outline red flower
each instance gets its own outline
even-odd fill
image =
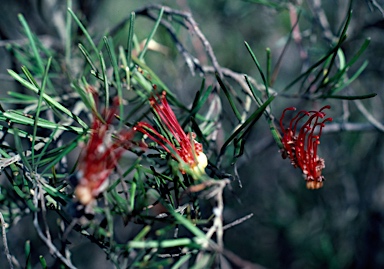
[[[108,181],[108,177],[115,168],[125,149],[131,146],[131,142],[130,142],[134,135],[134,131],[125,130],[121,130],[118,134],[114,135],[112,134],[111,125],[114,117],[117,111],[118,99],[115,99],[113,107],[109,109],[105,109],[101,116],[105,119],[98,118],[94,113],[90,139],[87,144],[81,155],[78,168],[79,170],[77,175],[78,179],[78,184],[75,189],[75,194],[77,198],[82,204],[86,205],[90,203],[107,187]]]
[[[330,109],[330,106],[325,106],[318,111],[299,111],[295,117],[291,120],[288,128],[284,128],[283,124],[283,120],[287,111],[293,111],[297,109],[293,107],[285,108],[280,119],[280,126],[283,133],[282,143],[284,148],[281,151],[284,159],[289,157],[293,166],[298,167],[303,171],[303,174],[307,183],[306,185],[308,189],[317,189],[322,187],[325,179],[322,175],[322,169],[325,168],[324,160],[317,155],[317,148],[320,143],[320,138],[322,129],[327,121],[332,121],[332,118],[326,118],[322,121],[326,114],[322,111],[325,109]],[[297,133],[297,123],[306,117],[308,118]],[[317,128],[318,130],[317,134],[314,133]]]
[[[180,125],[166,98],[166,93],[164,90],[161,96],[153,96],[149,98],[150,104],[166,128],[168,132],[169,138],[161,134],[151,125],[145,122],[138,122],[136,126],[133,129],[147,135],[148,137],[159,145],[175,159],[180,163],[180,169],[183,173],[187,172],[184,168],[186,163],[190,169],[191,175],[197,178],[203,174],[208,162],[207,158],[203,151],[202,145],[195,140],[195,134],[193,133],[186,134]]]

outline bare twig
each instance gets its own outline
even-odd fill
[[[370,123],[356,123],[346,122],[343,122],[339,123],[329,123],[323,128],[322,132],[325,133],[332,133],[344,131],[355,131],[362,132],[369,131],[373,131],[378,130],[376,126]],[[381,126],[382,124],[378,122]]]
[[[382,132],[384,132],[384,125],[380,122],[366,109],[361,100],[354,100],[354,102],[358,109],[370,123],[374,126],[379,130]]]
[[[36,230],[40,238],[46,245],[49,249],[51,253],[58,258],[69,268],[74,269],[76,268],[71,262],[70,260],[63,256],[50,239],[45,236],[41,229],[39,225],[38,218],[38,213],[37,210],[34,214],[33,223]],[[39,192],[39,188],[37,186],[34,190],[34,195],[33,199],[35,207],[38,208],[39,199],[38,196],[43,194]]]
[[[293,39],[295,42],[299,50],[300,56],[300,57],[304,63],[308,62],[308,56],[307,52],[303,48],[301,35],[299,27],[299,17],[297,13],[296,8],[293,4],[289,4],[288,6],[289,10],[291,25],[291,31],[285,44],[279,56],[272,74],[271,76],[270,83],[273,86],[275,82],[279,73],[282,63],[283,58],[285,54],[286,53],[291,40]]]
[[[224,76],[232,79],[241,86],[242,89],[244,93],[245,93],[254,99],[253,95],[248,86],[245,79],[244,78],[245,74],[243,73],[238,73],[228,68],[222,67],[221,69]],[[256,89],[262,93],[265,93],[265,87],[262,83],[258,83],[256,79],[252,77],[247,75],[248,80],[254,85]],[[214,67],[212,66],[202,66],[202,70],[206,73],[214,73],[215,71]],[[272,88],[268,88],[268,90],[271,94],[275,94],[277,92]]]
[[[7,258],[10,268],[13,269],[12,257],[9,251],[8,244],[7,245],[6,228],[6,224],[3,217],[2,213],[0,211],[0,218],[2,229],[2,234],[4,249],[5,254]]]
[[[232,252],[228,250],[225,249],[223,252],[223,255],[231,262],[238,267],[235,268],[250,269],[265,269],[265,267],[261,266],[262,265],[252,263],[248,261],[244,260]]]
[[[214,218],[212,227],[208,230],[207,234],[207,238],[211,238],[214,233],[216,233],[217,240],[217,244],[219,248],[219,250],[223,250],[223,212],[224,206],[223,195],[223,191],[226,185],[230,183],[230,179],[224,179],[222,180],[210,180],[206,182],[206,186],[214,186],[213,190],[209,190],[209,193],[205,195],[207,199],[214,198],[216,205],[213,209]]]
[[[319,24],[319,25],[322,29],[322,32],[324,37],[327,41],[332,42],[338,38],[333,34],[331,30],[330,25],[324,11],[321,6],[321,0],[312,0],[312,10],[315,17],[315,18]]]
[[[48,35],[40,35],[36,37],[43,43],[45,47],[49,47],[49,48],[53,47],[60,48],[62,45],[59,39]],[[27,38],[23,38],[21,39],[5,40],[1,40],[0,43],[0,47],[5,47],[11,45],[16,45],[21,46],[26,45],[30,43],[30,40]]]
[[[169,7],[156,4],[151,4],[141,9],[136,11],[136,14],[141,15],[145,15],[152,19],[154,19],[153,15],[150,15],[150,10],[159,10],[163,9],[165,14],[183,18],[187,23],[187,24],[179,20],[174,20],[185,26],[189,25],[188,29],[192,31],[199,39],[205,48],[206,52],[209,57],[216,72],[219,74],[220,78],[223,78],[222,70],[219,64],[211,46],[209,42],[201,31],[191,13],[183,11],[176,10]],[[192,59],[193,62],[195,62],[195,58],[191,58],[185,54],[185,50],[180,46],[181,42],[177,42],[178,48],[182,50],[182,53],[187,61],[187,63]],[[170,30],[170,24],[165,24],[166,26],[167,30],[171,32],[171,36],[175,37],[174,31]],[[191,63],[188,64],[191,66]],[[162,24],[164,25],[163,21]]]
[[[168,21],[162,20],[160,23],[165,27],[176,46],[177,50],[180,52],[184,59],[190,71],[193,76],[195,75],[195,71],[196,69],[202,72],[201,67],[200,61],[190,53],[188,51],[184,46],[179,40],[177,36],[176,32],[173,27]],[[157,19],[157,16],[151,13],[147,12],[146,14],[150,19],[155,20]]]
[[[251,218],[252,216],[253,218],[253,213],[251,213],[247,215],[230,223],[223,226],[223,230],[226,230],[233,227],[238,225]]]
[[[368,121],[378,130],[382,132],[384,132],[384,124],[379,121],[368,111],[364,105],[361,100],[357,99],[355,100],[353,100],[357,108]],[[347,87],[346,90],[346,94],[349,95],[354,95],[354,89],[351,87]],[[345,78],[348,79],[348,78],[349,77]]]
[[[43,195],[40,195],[41,212],[42,216],[43,224],[45,228],[45,235],[46,233],[47,240],[52,241],[51,235],[49,229],[49,227],[47,221],[46,213],[45,200]],[[38,184],[39,192],[42,193],[42,187],[40,183]],[[51,254],[53,254],[52,251]]]
[[[379,11],[384,18],[384,11],[382,7],[381,8],[380,4],[378,4],[376,0],[366,0],[368,1],[368,5],[371,7],[372,6],[379,10]]]

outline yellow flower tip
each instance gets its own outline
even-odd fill
[[[208,163],[208,160],[206,155],[202,152],[197,156],[198,167],[203,170],[207,167]]]
[[[200,152],[199,155],[196,156],[197,164],[192,168],[193,172],[193,175],[195,179],[199,178],[201,175],[205,174],[205,168],[206,168],[208,164],[208,160],[206,155],[202,152]]]
[[[81,204],[86,205],[87,205],[93,201],[94,197],[93,197],[91,189],[89,187],[82,185],[78,185],[75,190],[75,195]]]
[[[323,182],[313,181],[307,181],[306,184],[307,189],[312,189],[310,190],[318,189],[322,188],[323,184]]]

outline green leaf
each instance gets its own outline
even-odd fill
[[[205,84],[205,80],[203,80],[199,91],[197,92],[192,105],[190,112],[190,116],[195,117],[197,113],[202,107],[205,104],[213,90],[213,87],[211,86],[208,87],[204,93],[203,94]],[[184,126],[185,124],[181,125]]]
[[[119,113],[122,117],[124,115],[124,111],[123,96],[121,81],[117,59],[113,48],[114,48],[113,40],[111,39],[107,39],[105,36],[103,39],[109,55],[110,61],[111,61],[114,75],[119,100]],[[123,123],[122,118],[120,118],[120,123],[119,127],[121,130]]]
[[[224,152],[226,148],[238,135],[244,131],[244,129],[250,126],[253,126],[261,116],[264,111],[267,107],[273,100],[275,97],[275,95],[273,95],[265,101],[262,106],[261,106],[254,112],[252,114],[241,126],[234,131],[230,137],[226,140],[221,149],[220,152],[219,156],[223,155]]]
[[[26,104],[32,104],[37,102],[36,97],[34,96],[29,95],[21,93],[15,92],[7,92],[7,94],[12,98],[0,98],[0,102],[1,101],[5,103],[9,103]]]
[[[37,48],[36,44],[34,40],[33,35],[24,17],[22,14],[19,14],[18,17],[26,33],[28,39],[31,45],[32,49],[33,52],[39,68],[40,74],[43,74],[44,70],[44,68],[43,61]]]
[[[47,263],[44,257],[45,256],[40,255],[39,258],[40,263],[43,269],[47,269],[48,268]]]
[[[72,21],[70,12],[67,12],[66,21],[66,27],[65,46],[65,62],[68,69],[71,65],[71,50],[72,42],[71,38],[72,36],[71,32],[72,28]],[[72,0],[67,0],[67,7],[68,9],[72,9]]]
[[[246,41],[244,41],[245,45],[253,60],[260,74],[264,85],[266,89],[267,94],[269,95],[268,86],[268,82],[256,57],[249,45]]]
[[[157,240],[136,241],[132,241],[128,242],[127,246],[130,248],[143,248],[147,249],[149,248],[153,249],[156,248],[165,248],[182,247],[189,246],[187,247],[198,248],[199,244],[195,243],[193,239],[185,238],[180,238],[178,239],[173,239],[157,241]]]
[[[103,54],[100,50],[99,54],[99,58],[101,65],[101,71],[105,93],[105,106],[104,104],[105,109],[108,109],[109,107],[109,101],[110,97],[108,81],[107,72],[104,57],[103,58]]]
[[[239,121],[241,121],[241,114],[238,110],[231,95],[230,95],[229,91],[224,83],[221,79],[217,72],[216,74],[216,78],[218,81],[226,96],[234,113],[238,120]]]
[[[97,54],[98,56],[98,50],[89,33],[84,26],[80,21],[76,15],[74,13],[71,8],[68,8],[68,11],[75,21],[81,30],[84,34],[86,38],[91,46],[96,56]]]
[[[35,122],[35,120],[29,114],[28,116],[23,114],[24,113],[17,111],[9,110],[3,113],[0,113],[1,116],[1,114],[9,120],[16,123],[26,125],[34,126]],[[56,123],[46,120],[42,118],[39,118],[37,125],[38,127],[50,129],[58,129],[67,131],[71,131],[79,134],[84,132],[84,129],[79,127],[69,126],[64,125]]]
[[[38,92],[39,97],[35,115],[33,127],[32,146],[32,167],[36,168],[35,167],[34,159],[35,151],[34,147],[35,147],[36,138],[38,123],[43,97],[48,76],[48,74],[51,63],[52,58],[50,57],[48,60],[47,65],[44,72],[42,83],[42,84],[39,94]]]
[[[341,99],[346,100],[350,100],[365,99],[372,98],[376,96],[378,94],[374,93],[371,93],[371,94],[356,96],[348,96],[338,95],[334,95],[326,96],[326,98]]]
[[[130,23],[128,32],[127,49],[127,67],[130,68],[132,59],[132,52],[133,38],[134,32],[135,16],[135,12],[132,12],[130,18]]]
[[[362,72],[364,71],[368,64],[368,63],[369,62],[365,61],[356,72],[355,74],[346,81],[342,81],[340,85],[329,91],[331,92],[327,95],[325,96],[333,96],[335,92],[336,93],[340,91],[350,85],[355,79],[359,77]]]
[[[137,241],[135,242],[145,239],[145,238],[150,231],[151,230],[151,226],[148,225],[144,227],[135,237],[132,241]]]
[[[172,207],[166,203],[162,203],[166,208],[177,221],[193,234],[196,236],[196,240],[201,244],[205,244],[209,243],[209,239],[205,236],[207,235],[197,227],[189,220],[187,219],[179,213],[175,211],[173,207]]]
[[[51,167],[55,166],[58,162],[62,160],[64,156],[67,156],[73,149],[77,147],[78,143],[78,140],[82,139],[82,136],[79,136],[69,144],[65,145],[60,148],[59,147],[60,151],[59,154],[58,154],[51,159],[48,166],[40,173],[42,174],[46,173],[47,170],[51,169]]]
[[[149,44],[153,38],[154,35],[160,23],[164,12],[164,8],[162,7],[159,13],[158,18],[152,30],[149,35],[143,48],[138,57],[139,60],[142,61],[143,61],[145,55]]]
[[[192,256],[191,254],[187,254],[183,256],[182,256],[175,262],[171,268],[172,269],[178,269],[182,267]]]
[[[369,46],[371,38],[367,38],[362,45],[358,51],[353,57],[347,64],[344,68],[344,69],[348,68],[354,64],[360,57],[367,48]]]
[[[266,67],[267,65],[266,69],[267,69],[266,75],[266,79],[267,85],[269,85],[270,87],[271,81],[271,76],[270,78],[271,68],[272,63],[271,65],[272,60],[271,57],[271,52],[270,48],[266,48]],[[268,96],[269,98],[269,91],[267,91]]]
[[[92,70],[97,74],[99,74],[99,72],[89,53],[85,47],[80,43],[79,42],[78,47],[88,63],[91,67]]]
[[[87,128],[88,128],[87,124],[82,121],[78,116],[74,114],[65,107],[51,97],[45,93],[42,94],[42,95],[45,101],[53,108],[57,109],[66,114],[81,125],[82,127]],[[15,79],[22,84],[22,85],[38,94],[39,94],[40,90],[38,87],[22,78],[22,77],[12,70],[8,70],[8,73]],[[24,68],[23,70],[27,76],[28,77],[32,78],[28,70]]]
[[[32,269],[31,260],[31,251],[30,242],[28,239],[25,243],[24,249],[25,253],[25,255],[26,259],[24,268],[28,269]]]
[[[17,128],[13,128],[14,133],[15,145],[17,152],[19,155],[21,159],[22,163],[28,170],[28,171],[32,173],[34,171],[31,166],[31,164],[27,161],[22,145],[21,140],[18,134],[18,130]]]
[[[53,200],[57,201],[55,200],[58,199],[60,199],[66,202],[70,202],[71,200],[71,198],[67,195],[60,191],[60,190],[53,187],[47,184],[43,183],[42,182],[42,187],[47,194],[48,195],[56,199]]]

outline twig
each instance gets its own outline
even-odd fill
[[[45,46],[50,48],[55,47],[60,48],[63,46],[62,45],[59,39],[48,35],[38,35],[37,37],[44,45]],[[1,40],[0,43],[0,47],[5,47],[11,45],[16,45],[21,46],[26,45],[30,43],[30,40],[27,38],[20,38],[22,39],[5,40]]]
[[[282,63],[283,58],[285,54],[286,53],[291,40],[293,39],[295,42],[299,50],[300,57],[305,64],[303,67],[308,64],[308,56],[307,52],[303,48],[301,35],[299,27],[299,17],[296,10],[295,6],[292,4],[288,4],[289,13],[290,17],[291,25],[291,30],[287,40],[279,56],[272,74],[270,80],[270,85],[274,85],[275,82],[279,73]]]
[[[212,227],[208,230],[207,234],[207,238],[211,238],[214,233],[216,233],[217,240],[217,244],[219,248],[219,250],[223,250],[223,211],[224,207],[223,196],[223,191],[226,185],[230,183],[230,179],[225,179],[221,180],[210,180],[205,182],[206,186],[214,186],[214,189],[209,191],[209,192],[206,196],[207,199],[214,198],[216,205],[213,209],[214,216],[213,223]]]
[[[147,15],[149,15],[149,10],[155,9],[156,10],[164,9],[164,14],[172,15],[175,16],[179,16],[185,20],[192,27],[188,27],[188,29],[195,33],[198,38],[199,38],[205,49],[207,54],[209,57],[216,72],[219,74],[220,78],[223,78],[223,76],[221,68],[210,44],[198,26],[191,13],[177,10],[173,9],[169,7],[156,4],[151,4],[141,9],[136,11],[136,14]],[[183,22],[177,21],[181,24]],[[149,16],[152,20],[152,16]]]
[[[324,37],[327,41],[332,42],[338,38],[331,32],[330,25],[324,11],[321,6],[321,0],[312,0],[312,6],[313,6],[312,10],[315,17],[315,18],[319,24],[322,29],[322,32]]]
[[[252,216],[253,218],[253,213],[251,213],[247,215],[230,223],[223,226],[223,230],[226,230],[233,227],[238,225],[251,218]]]
[[[368,0],[368,4],[369,6],[371,5],[379,10],[379,11],[384,18],[384,11],[382,7],[378,4],[376,0]]]
[[[224,76],[232,79],[241,86],[242,90],[248,95],[252,97],[254,99],[252,94],[244,78],[245,74],[243,73],[238,73],[228,68],[222,67],[221,69]],[[260,83],[258,83],[256,79],[252,77],[247,75],[248,80],[256,87],[254,88],[260,91],[260,92],[265,93],[265,89],[266,90],[264,85]],[[214,67],[212,66],[202,66],[202,70],[206,73],[214,73],[215,71]],[[275,94],[277,92],[272,88],[268,88],[268,90],[271,94]]]
[[[368,111],[365,107],[361,101],[362,100],[354,100],[354,102],[358,109],[364,116],[367,120],[379,130],[382,132],[384,132],[384,125],[381,123],[370,113]]]
[[[4,249],[5,254],[7,258],[10,268],[13,269],[12,256],[9,251],[8,244],[7,245],[6,228],[6,224],[3,217],[2,213],[0,211],[0,218],[2,229],[2,234]]]
[[[190,71],[193,76],[195,75],[195,71],[196,69],[202,72],[201,67],[200,61],[190,53],[188,51],[184,46],[179,40],[177,36],[176,32],[171,24],[167,21],[162,20],[160,23],[166,28],[176,46],[177,50],[180,52],[184,59]],[[157,17],[157,16],[154,15],[148,12],[147,11],[146,16],[155,21],[156,21]]]
[[[347,122],[350,116],[349,106],[349,102],[346,100],[342,100],[342,111],[343,109],[342,120],[345,122]]]
[[[72,269],[76,269],[76,267],[72,264],[70,260],[64,257],[52,242],[52,241],[47,238],[42,231],[39,225],[38,218],[38,213],[36,210],[34,213],[33,223],[36,230],[40,238],[46,245],[49,249],[51,253],[58,258],[69,268]],[[35,207],[38,208],[38,200],[39,202],[38,195],[40,194],[38,188],[34,188],[34,195],[33,199]]]
[[[252,263],[248,261],[244,260],[232,252],[228,250],[224,250],[223,253],[224,256],[231,262],[237,266],[237,268],[248,269],[265,269],[265,267],[261,266],[262,265]]]
[[[327,123],[321,132],[326,133],[332,133],[344,131],[356,131],[360,132],[365,131],[374,131],[378,128],[376,126],[370,123],[358,123],[346,122],[343,122],[339,123]],[[381,123],[377,122],[381,125],[383,124]]]
[[[49,229],[48,222],[47,224],[46,210],[44,197],[45,196],[41,195],[40,196],[41,212],[42,216],[43,224],[45,228],[45,233],[48,241],[52,242],[51,235]],[[42,186],[39,182],[38,184],[39,192],[42,193]],[[53,254],[52,252],[51,254]],[[37,180],[38,182],[38,179]]]
[[[384,132],[384,124],[383,124],[379,121],[366,109],[361,100],[357,99],[355,100],[353,100],[357,108],[363,115],[373,126],[379,130],[379,131]],[[347,87],[346,89],[346,93],[347,95],[352,94],[353,96],[354,92],[354,89],[351,87]],[[348,79],[348,77],[345,78]]]

